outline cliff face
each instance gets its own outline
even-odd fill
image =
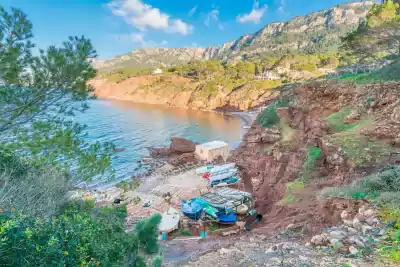
[[[259,31],[253,34],[247,34],[242,36],[235,40],[226,43],[221,46],[202,48],[147,48],[134,50],[130,53],[118,56],[105,61],[98,60],[94,62],[95,66],[100,69],[109,69],[125,67],[144,67],[167,66],[179,64],[187,62],[192,59],[206,60],[211,59],[217,59],[223,61],[230,61],[239,59],[271,55],[275,56],[290,51],[296,53],[321,53],[335,51],[340,43],[340,37],[355,29],[361,21],[365,19],[368,10],[371,6],[373,2],[367,1],[339,5],[334,7],[304,16],[300,16],[286,22],[278,22],[267,25]]]
[[[288,107],[279,108],[275,111],[280,119],[280,123],[270,128],[264,128],[255,123],[244,138],[242,144],[233,154],[232,159],[239,166],[246,190],[253,193],[256,198],[256,208],[266,215],[267,220],[262,228],[268,230],[293,224],[306,226],[313,233],[326,224],[335,224],[340,217],[339,207],[325,206],[316,200],[319,192],[323,187],[347,184],[388,163],[389,153],[400,146],[400,108],[398,83],[382,85],[368,85],[357,87],[353,85],[330,82],[316,82],[310,84],[302,85],[287,93],[295,101]],[[310,169],[310,148],[320,153]]]
[[[361,21],[365,19],[368,10],[371,6],[373,2],[365,2],[363,3],[350,3],[341,5],[304,16],[297,17],[285,23],[281,22],[274,23],[267,25],[255,34],[245,35],[234,41],[226,43],[220,47],[207,48],[205,52],[205,58],[216,58],[227,61],[237,58],[250,57],[254,57],[265,53],[271,55],[275,55],[289,51],[302,53],[307,52],[318,52],[322,53],[337,49],[340,41],[340,37],[357,27]]]
[[[279,81],[256,81],[244,82],[236,84],[230,80],[214,81],[196,81],[174,75],[165,77],[164,76],[143,76],[130,78],[118,83],[111,82],[104,79],[96,79],[91,81],[91,85],[95,88],[94,92],[97,97],[103,98],[132,101],[137,103],[160,104],[179,107],[211,110],[227,108],[235,110],[247,110],[263,103],[272,97],[276,96],[276,92],[270,89],[281,84]]]

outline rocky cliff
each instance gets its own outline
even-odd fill
[[[287,107],[277,108],[276,112],[280,122],[269,128],[264,128],[256,122],[246,135],[241,145],[233,154],[232,159],[239,166],[246,190],[253,193],[257,200],[256,206],[259,211],[265,214],[268,219],[260,229],[273,232],[291,224],[304,227],[311,232],[319,231],[326,225],[334,225],[340,221],[340,212],[351,204],[338,201],[334,203],[316,201],[318,193],[323,187],[347,184],[389,163],[389,154],[400,146],[400,119],[399,83],[381,85],[366,85],[359,87],[353,85],[333,82],[314,82],[314,83],[302,85],[286,93],[286,97],[295,100]],[[261,116],[272,116],[262,112]]]
[[[94,62],[95,66],[100,69],[109,69],[125,67],[144,67],[167,66],[179,64],[187,62],[192,59],[206,60],[211,59],[217,59],[223,61],[229,61],[246,58],[259,57],[270,55],[281,55],[290,51],[296,53],[322,53],[335,51],[340,43],[340,37],[355,29],[361,21],[365,19],[368,10],[372,4],[371,0],[362,2],[350,3],[340,5],[304,16],[295,17],[287,22],[278,22],[267,25],[259,31],[253,34],[247,34],[242,36],[235,40],[226,43],[221,46],[202,48],[147,48],[134,50],[130,53],[114,57],[108,60],[98,60]]]
[[[137,103],[160,104],[170,106],[198,109],[212,110],[219,109],[246,110],[258,106],[277,94],[273,88],[280,85],[280,81],[263,81],[237,82],[231,80],[211,81],[197,81],[174,75],[170,76],[155,76],[149,75],[144,76],[129,78],[119,83],[111,82],[105,79],[96,79],[91,81],[91,85],[95,88],[94,92],[97,97],[103,98],[132,101]]]
[[[247,34],[234,41],[226,43],[219,47],[215,47],[207,48],[204,54],[204,58],[217,58],[224,61],[242,58],[249,58],[264,55],[275,55],[285,53],[288,51],[300,53],[323,53],[336,50],[340,43],[340,37],[357,27],[361,21],[365,19],[368,10],[371,6],[372,2],[367,1],[365,2],[349,3],[340,5],[304,16],[300,16],[285,22],[278,22],[267,25],[262,29],[254,34]]]

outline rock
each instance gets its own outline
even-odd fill
[[[370,226],[366,225],[362,225],[361,229],[362,227],[362,233],[365,234],[366,234],[372,231],[373,228]]]
[[[365,211],[364,210],[363,214],[366,218],[370,217],[374,217],[378,214],[377,213],[376,211],[372,209],[369,209]]]
[[[276,246],[272,246],[266,250],[265,253],[265,254],[269,254],[276,253],[277,249],[277,247]]]
[[[350,254],[355,255],[359,254],[358,253],[358,249],[353,246],[350,246],[349,249]]]
[[[195,153],[183,153],[183,154],[173,158],[168,161],[171,165],[175,166],[184,165],[190,163],[197,162],[197,160],[194,154]]]
[[[221,255],[227,254],[231,254],[231,253],[239,251],[235,248],[233,249],[221,248],[219,252]]]
[[[385,232],[385,229],[381,229],[377,235],[379,236],[383,236]]]
[[[379,219],[378,219],[375,217],[368,217],[368,219],[367,217],[365,221],[368,225],[373,226],[379,226],[380,224]]]
[[[339,248],[343,247],[343,243],[338,239],[331,239],[330,242],[331,246],[335,249],[341,249]]]
[[[359,208],[358,212],[359,214],[364,215],[364,212],[368,209],[364,206],[363,206]]]
[[[334,239],[342,240],[342,239],[346,238],[347,235],[346,232],[338,230],[339,231],[333,231],[328,234]]]
[[[276,112],[278,116],[282,122],[287,123],[291,121],[292,119],[289,108],[287,107],[276,108]]]
[[[346,230],[350,233],[348,234],[355,235],[353,234],[358,234],[358,231],[352,227],[346,227]]]
[[[170,149],[173,151],[183,153],[191,153],[195,152],[195,150],[196,144],[193,142],[184,138],[174,137],[172,137],[171,140],[171,144]]]
[[[361,230],[362,226],[363,226],[359,219],[358,218],[354,218],[353,223],[353,227],[358,230]]]
[[[329,244],[329,236],[326,234],[320,234],[322,235],[317,235],[313,237],[312,236],[311,243],[312,244],[316,246],[325,246]]]
[[[155,157],[160,156],[164,157],[168,156],[173,152],[168,148],[152,148],[151,153],[152,156]]]
[[[263,132],[261,136],[261,141],[264,143],[274,143],[280,140],[281,138],[282,137],[278,134],[275,134],[267,132]]]
[[[353,221],[351,220],[343,220],[344,225],[351,227],[353,227]]]
[[[349,212],[345,210],[343,210],[341,214],[342,221],[343,220],[350,220],[351,219],[350,216]]]
[[[358,246],[359,247],[364,248],[365,246],[365,245],[358,237],[354,236],[350,237],[348,239],[349,242]]]

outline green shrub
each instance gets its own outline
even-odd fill
[[[391,148],[390,144],[387,144],[386,142],[374,140],[370,140],[366,137],[350,132],[344,132],[339,134],[335,134],[332,138],[329,138],[329,142],[339,145],[343,148],[344,155],[352,161],[355,165],[359,167],[368,165],[375,162],[381,158],[385,156],[389,155]]]
[[[159,214],[153,214],[152,216],[147,219],[143,220],[140,220],[136,225],[136,230],[139,241],[141,245],[146,253],[157,253],[159,248],[158,245],[158,226],[161,221],[161,215]]]
[[[313,170],[315,169],[317,161],[321,158],[322,154],[322,150],[318,147],[311,146],[308,150],[305,162],[303,164],[302,169],[302,173],[301,178],[306,181],[307,181]]]
[[[331,127],[331,129],[335,132],[350,131],[356,129],[356,128],[365,124],[368,123],[369,119],[365,118],[356,123],[354,123],[346,124],[345,121],[346,117],[351,113],[351,110],[347,108],[343,108],[338,112],[332,114],[326,118],[326,120]]]
[[[262,113],[258,116],[257,121],[263,128],[270,128],[273,126],[277,125],[280,121],[280,119],[276,112],[276,109],[282,107],[288,107],[292,100],[293,99],[287,98],[283,98],[285,99],[275,101],[275,102],[267,106]]]
[[[313,72],[317,70],[317,66],[315,64],[309,63],[297,63],[299,64],[295,64],[294,67],[295,70],[306,71]]]
[[[400,188],[400,166],[388,166],[376,173],[354,182],[344,187],[325,188],[322,190],[320,195],[324,198],[333,197],[337,197],[351,199],[367,199],[371,201],[377,206],[400,207],[400,198],[399,194]]]
[[[134,266],[145,266],[141,252],[141,246],[144,242],[143,232],[125,232],[125,218],[127,213],[124,205],[116,208],[91,208],[93,203],[83,203],[75,202],[66,206],[64,211],[51,219],[46,220],[39,218],[25,216],[18,212],[0,214],[1,266]],[[156,215],[141,222],[146,226],[146,232],[151,241],[152,252],[157,247],[152,238],[158,234],[157,226],[159,220]]]

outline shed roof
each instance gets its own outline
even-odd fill
[[[221,141],[210,141],[212,142],[204,143],[197,146],[199,146],[204,149],[214,149],[221,148],[229,145],[228,144],[228,143]]]

